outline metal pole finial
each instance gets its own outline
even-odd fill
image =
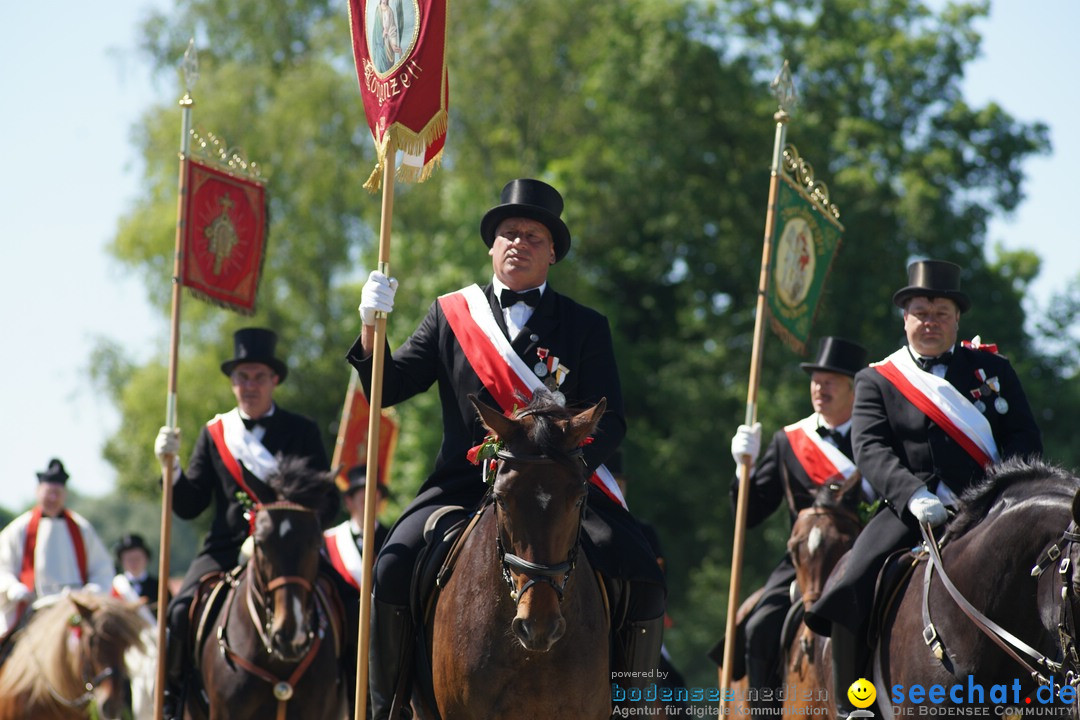
[[[187,48],[184,53],[181,64],[181,68],[184,79],[185,91],[189,95],[197,83],[199,75],[198,68],[198,54],[193,36],[189,41]]]
[[[785,60],[781,69],[778,74],[770,84],[770,88],[777,100],[779,111],[786,114],[798,104],[798,96],[788,61]]]

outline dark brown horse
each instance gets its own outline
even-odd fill
[[[339,640],[333,608],[317,582],[320,550],[323,540],[320,516],[329,503],[339,503],[337,489],[325,474],[308,470],[303,460],[285,459],[269,482],[279,499],[254,507],[253,554],[233,583],[201,653],[201,672],[211,720],[286,720],[339,720],[347,710],[345,684],[339,673]],[[200,703],[188,702],[190,717],[203,717]]]
[[[443,718],[488,720],[532,718],[573,718],[581,720],[608,718],[611,714],[608,624],[600,587],[579,544],[588,482],[580,450],[604,412],[605,402],[576,414],[552,402],[549,395],[539,392],[530,404],[509,418],[473,399],[482,419],[498,441],[490,498],[460,553],[449,581],[440,593],[431,629],[433,683],[438,712]]]
[[[849,498],[860,491],[861,476],[856,473],[842,483],[825,485],[817,492],[814,504],[798,512],[787,546],[788,552],[796,571],[796,580],[801,598],[801,608],[804,612],[819,598],[828,576],[840,558],[853,544],[863,525]],[[827,709],[831,682],[830,663],[825,638],[814,634],[801,620],[802,612],[789,615],[789,621],[798,618],[791,643],[786,649],[784,680],[785,695],[784,706],[786,714],[811,714],[804,709],[813,708]]]
[[[962,508],[941,539],[940,558],[928,580],[925,552],[898,591],[898,598],[885,617],[874,674],[879,706],[888,718],[895,711],[917,713],[933,702],[911,690],[942,685],[945,694],[934,706],[941,712],[960,705],[1004,708],[1040,705],[1052,695],[1047,683],[1075,682],[1078,671],[1076,605],[1080,583],[1077,523],[1080,518],[1080,480],[1064,470],[1038,461],[1009,460],[991,469],[987,481],[964,495]],[[948,592],[945,583],[952,583],[960,599]],[[973,684],[982,687],[982,692],[968,690]]]
[[[73,720],[89,718],[127,718],[131,716],[129,682],[124,660],[126,650],[141,645],[140,634],[145,624],[134,605],[76,590],[60,597],[54,603],[35,612],[20,633],[11,654],[0,669],[0,720],[31,718],[35,720]]]

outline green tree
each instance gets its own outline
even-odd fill
[[[1031,256],[985,253],[986,222],[1022,199],[1023,160],[1048,148],[1045,126],[1020,123],[999,106],[971,107],[958,90],[964,67],[979,50],[973,22],[987,12],[985,3],[949,5],[936,12],[908,0],[774,2],[762,0],[628,0],[616,3],[539,0],[528,3],[483,2],[451,6],[451,119],[444,166],[427,184],[397,187],[390,269],[403,283],[388,327],[392,347],[403,341],[436,295],[488,276],[477,222],[508,178],[542,177],[562,189],[574,244],[570,259],[553,269],[552,285],[607,313],[613,324],[630,429],[625,448],[631,506],[657,527],[668,557],[671,611],[676,623],[668,645],[696,685],[715,678],[703,652],[723,631],[731,538],[728,439],[743,416],[775,107],[766,87],[785,57],[791,60],[802,99],[788,134],[830,187],[847,229],[815,329],[861,340],[878,357],[895,348],[902,329],[890,299],[910,258],[927,256],[958,261],[976,306],[963,326],[1001,343],[1022,369],[1033,361],[1020,301],[1038,266]],[[291,370],[278,399],[320,421],[330,444],[348,376],[342,357],[359,326],[354,310],[378,232],[379,198],[359,190],[374,162],[353,71],[344,9],[336,3],[187,0],[145,24],[144,46],[156,69],[171,73],[192,31],[200,39],[202,76],[196,91],[195,122],[241,146],[265,168],[271,202],[268,254],[255,322],[278,328]],[[122,223],[112,250],[120,261],[145,278],[149,294],[166,318],[175,218],[175,105],[149,108],[135,136],[145,159],[145,192]],[[145,364],[132,363],[113,347],[100,346],[94,368],[122,411],[123,424],[106,451],[128,489],[156,497],[157,471],[150,447],[163,415],[166,339],[163,321],[161,352]],[[180,377],[180,415],[186,453],[201,423],[232,402],[217,366],[231,349],[230,332],[249,320],[185,298]],[[438,399],[430,393],[401,407],[402,431],[392,481],[399,508],[429,470],[439,442]],[[806,381],[795,356],[768,337],[758,412],[768,432],[808,412]],[[755,534],[743,582],[749,591],[783,553],[787,522],[778,517]]]

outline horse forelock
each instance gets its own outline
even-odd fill
[[[1032,501],[1044,504],[1058,500],[1067,506],[1073,496],[1080,487],[1080,478],[1061,467],[1034,457],[1028,458],[1012,457],[988,468],[986,478],[963,493],[959,512],[950,524],[948,530],[951,536],[958,537],[969,531],[988,515],[999,502],[1018,503]]]
[[[551,394],[545,391],[538,391],[527,405],[514,415],[523,431],[519,439],[531,445],[527,453],[547,456],[557,460],[567,460],[573,448],[565,448],[565,438],[569,421],[573,416],[573,412],[565,407],[556,403]]]

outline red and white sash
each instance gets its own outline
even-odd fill
[[[870,364],[884,377],[911,403],[945,431],[956,442],[982,467],[1000,460],[999,452],[989,423],[983,414],[956,388],[946,380],[919,368],[912,358],[908,349],[904,346],[881,362]]]
[[[361,590],[363,570],[362,554],[352,534],[349,520],[324,532],[328,557],[332,565],[347,582],[358,590]]]
[[[246,483],[241,465],[262,481],[266,481],[277,468],[277,460],[244,425],[237,408],[217,415],[207,423],[209,433],[227,470],[244,492],[257,504],[261,501]]]
[[[515,392],[527,398],[545,386],[517,354],[494,318],[488,299],[478,285],[473,284],[458,291],[441,296],[438,301],[443,312],[468,361],[485,387],[504,411],[509,412],[517,402]],[[604,466],[600,466],[589,480],[611,499],[626,508],[626,502],[611,472]]]
[[[811,481],[818,485],[823,485],[838,478],[848,479],[857,471],[853,461],[831,443],[827,442],[818,434],[819,419],[816,413],[784,428],[785,433],[790,444],[794,455],[809,477]]]

